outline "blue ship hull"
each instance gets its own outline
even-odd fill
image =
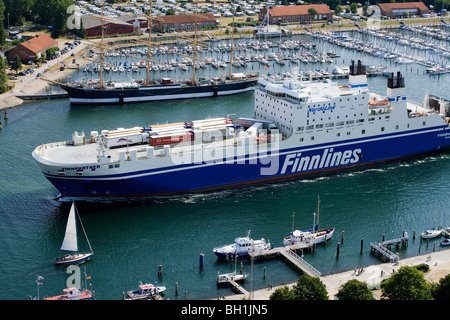
[[[259,159],[247,155],[239,161],[236,160],[232,163],[219,163],[183,164],[167,167],[101,176],[60,177],[43,173],[61,193],[59,198],[118,198],[161,197],[212,191],[248,185],[286,180],[365,166],[443,150],[450,147],[450,133],[447,125],[435,127],[413,130],[315,145],[286,149],[281,148],[279,152]]]

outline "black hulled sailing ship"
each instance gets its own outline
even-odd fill
[[[103,13],[102,15],[102,37],[100,57],[100,80],[97,82],[92,81],[85,83],[78,83],[80,82],[60,84],[61,87],[68,93],[71,104],[119,104],[135,102],[145,102],[180,99],[212,97],[229,95],[241,93],[253,90],[255,85],[258,80],[258,74],[254,73],[247,75],[243,73],[231,73],[232,61],[230,61],[230,70],[227,76],[219,77],[215,77],[208,79],[195,79],[195,66],[197,46],[197,21],[195,21],[195,27],[194,50],[192,78],[187,81],[175,81],[170,78],[163,78],[159,80],[150,80],[149,76],[150,62],[150,53],[151,33],[149,32],[147,56],[147,75],[146,80],[136,81],[123,83],[111,81],[104,83],[102,78],[103,66],[103,40],[104,34]],[[151,31],[151,15],[149,15],[149,30]],[[231,49],[230,56],[230,60],[232,60],[233,52]]]

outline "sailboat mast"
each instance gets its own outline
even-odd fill
[[[317,211],[317,227],[319,224],[319,211],[320,201],[320,197],[318,194],[318,198]]]
[[[103,21],[104,15],[104,7],[102,3],[101,25],[101,39],[100,58],[100,78],[99,89],[102,90],[103,88],[103,64],[104,46],[104,19]]]
[[[293,212],[292,217],[292,231],[294,231],[294,220],[295,212]]]
[[[150,2],[150,9],[148,17],[148,26],[149,34],[147,46],[147,61],[146,80],[146,84],[149,85],[149,74],[150,68],[151,46],[151,42],[152,22],[152,18],[151,14],[152,8],[152,0]]]
[[[198,6],[198,0],[196,0],[195,14],[194,17],[194,48],[193,57],[192,76],[192,86],[195,86],[195,68],[196,62],[197,44],[197,24]]]
[[[232,68],[233,57],[234,39],[234,33],[235,25],[234,20],[236,11],[235,7],[233,11],[232,27],[231,40],[230,57],[229,77],[230,81],[231,80]]]

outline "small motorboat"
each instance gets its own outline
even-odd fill
[[[438,237],[442,235],[442,230],[428,229],[423,232],[422,231],[421,237],[424,239],[429,239]]]
[[[446,246],[450,245],[450,239],[444,239],[444,240],[440,242],[441,247],[442,246]]]
[[[137,290],[132,290],[127,292],[127,296],[126,300],[144,300],[151,299],[153,296],[158,295],[162,293],[166,290],[166,287],[162,286],[155,286],[152,284],[142,284],[142,282],[141,282]]]
[[[249,230],[247,237],[240,237],[236,238],[234,243],[214,248],[213,251],[219,258],[232,257],[232,258],[237,257],[243,257],[248,256],[248,254],[254,251],[262,250],[266,250],[271,248],[271,244],[266,242],[264,238],[258,240],[254,240],[250,238],[250,234],[251,230]]]

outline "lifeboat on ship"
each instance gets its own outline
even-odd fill
[[[391,102],[387,99],[383,99],[377,100],[375,96],[372,101],[371,99],[368,104],[369,104],[369,107],[379,108],[381,107],[385,107],[389,105],[390,103]]]

